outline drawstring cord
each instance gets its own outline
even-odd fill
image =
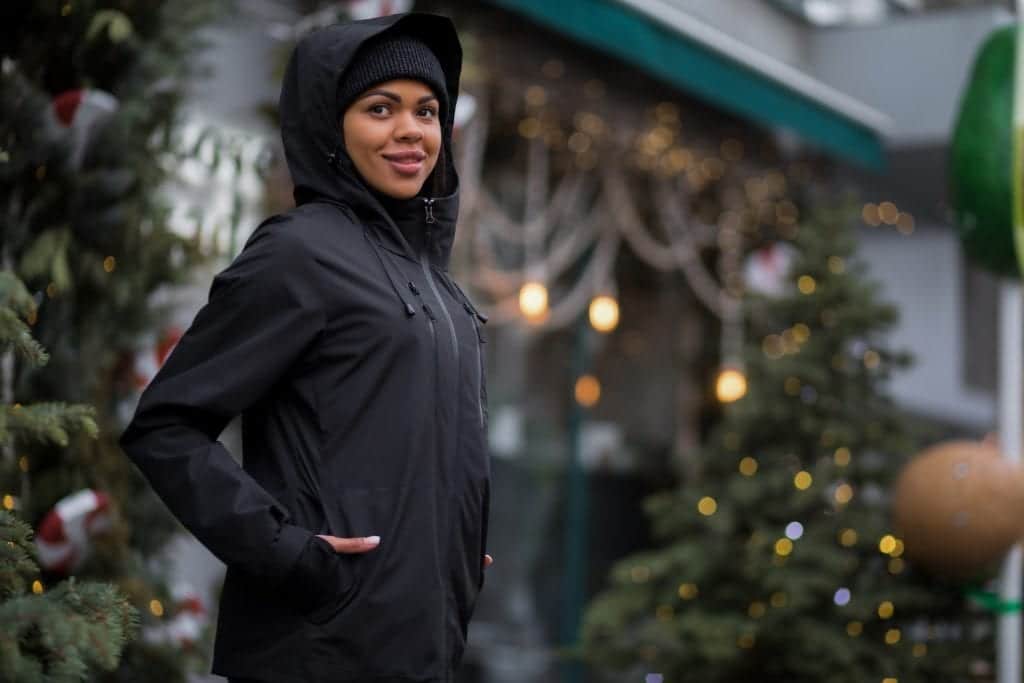
[[[444,271],[436,270],[445,285],[454,298],[460,300],[467,312],[477,317],[481,323],[486,323],[489,318],[475,307],[469,298],[457,284]]]
[[[367,230],[364,226],[363,234],[372,247],[397,298],[402,302],[404,310],[407,316],[414,316],[416,312],[415,307],[406,300],[401,293],[385,261],[385,257],[380,252],[380,248],[374,239],[367,234]]]

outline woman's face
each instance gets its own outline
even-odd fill
[[[399,79],[377,84],[358,96],[344,113],[342,124],[345,147],[357,170],[365,181],[377,191],[394,198],[405,199],[413,197],[418,193],[437,162],[442,136],[439,118],[439,103],[432,90],[419,80]]]

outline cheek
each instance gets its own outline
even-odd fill
[[[424,149],[427,153],[430,159],[431,167],[435,164],[438,158],[442,142],[440,130],[436,128],[431,128],[424,136]]]

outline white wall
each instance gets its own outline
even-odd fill
[[[871,276],[882,284],[884,297],[900,309],[900,321],[889,339],[891,347],[912,351],[916,362],[910,370],[897,375],[891,387],[894,397],[909,409],[978,430],[987,430],[995,426],[994,397],[965,386],[961,376],[964,345],[960,308],[963,275],[958,242],[951,227],[919,226],[912,236],[904,236],[895,231],[864,227],[860,234],[860,258],[868,265]]]
[[[810,31],[806,63],[803,67],[810,75],[890,116],[894,126],[889,143],[895,145],[930,143],[946,140],[953,126],[964,86],[977,51],[993,28],[1011,21],[1011,15],[1003,9],[989,7],[977,9],[943,11],[895,19],[877,26]]]

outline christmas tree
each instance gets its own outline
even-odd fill
[[[0,192],[5,218],[0,224],[0,266],[15,273],[26,285],[36,305],[27,320],[36,339],[50,352],[49,363],[39,370],[8,355],[5,367],[13,393],[26,404],[54,397],[95,406],[96,438],[71,437],[67,449],[55,439],[20,443],[0,464],[0,501],[36,529],[36,543],[49,542],[50,551],[40,554],[44,586],[68,575],[114,582],[141,609],[143,636],[129,643],[116,671],[93,679],[183,681],[190,660],[182,653],[183,644],[165,636],[176,609],[164,569],[150,561],[179,527],[118,447],[119,406],[132,401],[140,383],[133,370],[137,339],[154,328],[161,312],[151,307],[151,294],[162,286],[182,281],[200,256],[196,243],[171,229],[172,212],[183,208],[170,205],[161,190],[187,153],[180,142],[181,104],[189,80],[196,75],[201,44],[197,30],[217,15],[219,0],[138,3],[129,0],[4,4],[0,12]],[[76,544],[64,537],[76,514],[107,519]]]
[[[585,619],[581,652],[595,667],[632,674],[630,679],[709,683],[760,681],[861,683],[865,681],[920,682],[966,681],[990,651],[991,615],[970,610],[960,587],[931,580],[904,561],[902,541],[892,533],[887,494],[895,476],[915,447],[914,429],[885,392],[892,373],[910,362],[907,355],[887,348],[884,334],[896,320],[896,311],[884,303],[855,256],[855,240],[844,213],[822,211],[801,226],[790,245],[772,245],[793,255],[779,295],[748,294],[745,299],[745,396],[723,407],[722,418],[696,457],[700,466],[675,489],[648,498],[646,509],[660,547],[620,560],[611,573],[610,586],[590,604]]]
[[[137,613],[122,593],[109,584],[75,581],[74,577],[47,591],[39,579],[38,555],[29,525],[3,509],[0,513],[0,679],[14,683],[42,681],[78,682],[97,670],[116,668],[124,646],[137,627]],[[60,447],[68,446],[71,434],[80,433],[95,439],[98,431],[89,406],[55,403],[19,404],[5,400],[0,418],[0,447],[4,461],[10,460],[17,447],[33,442],[48,442]],[[28,325],[22,320],[35,314],[36,304],[21,282],[8,271],[0,271],[0,345],[9,359],[14,353],[33,368],[46,364],[47,354],[31,335]],[[9,373],[2,376],[5,397],[9,394]]]

